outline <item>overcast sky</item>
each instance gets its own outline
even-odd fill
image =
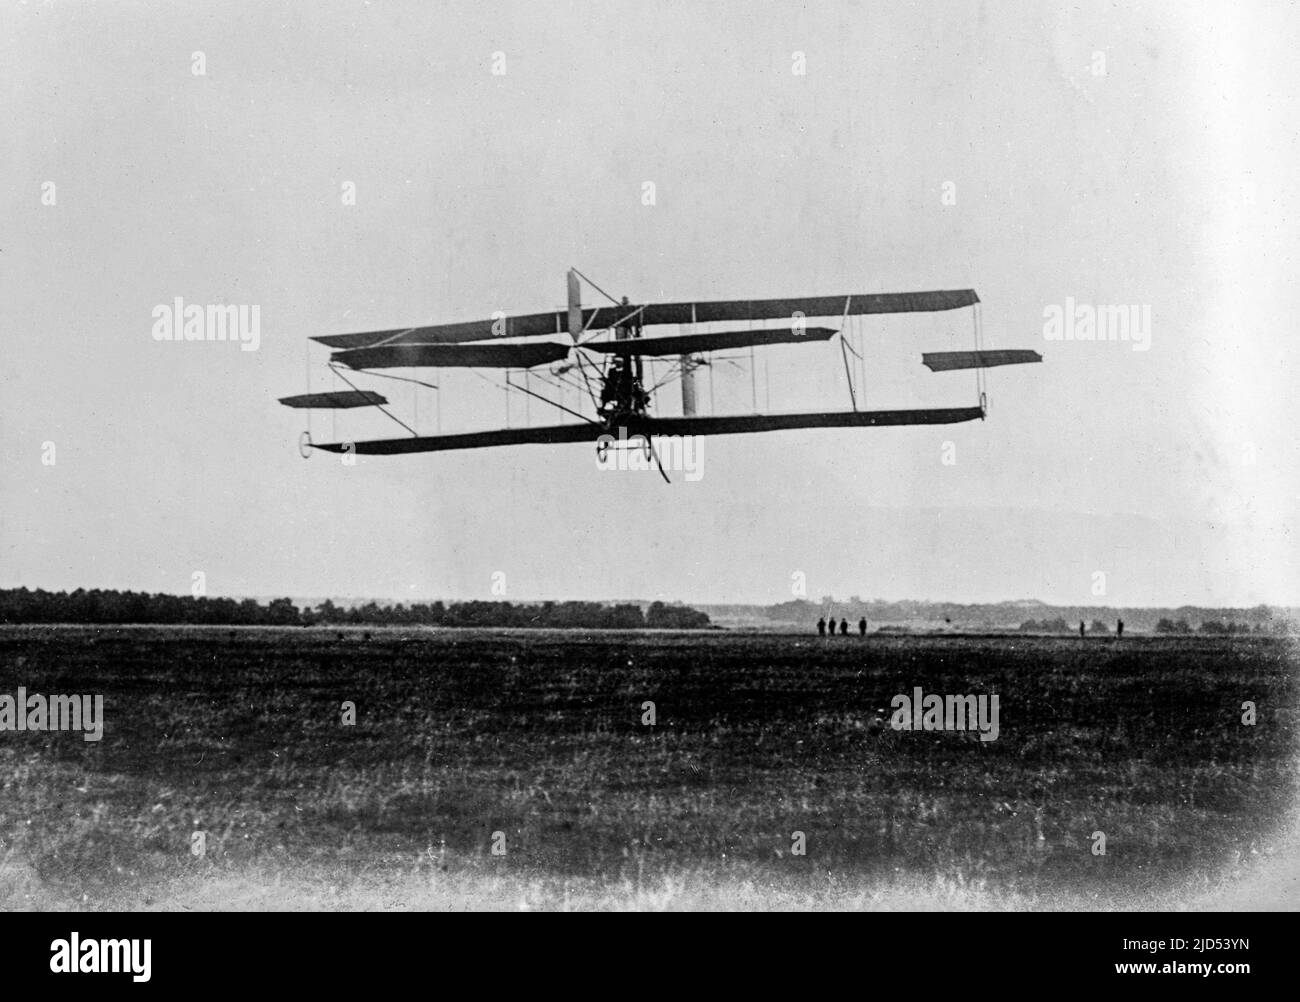
[[[801,572],[810,595],[1130,605],[1299,603],[1300,451],[1296,441],[1297,19],[1288,4],[577,4],[211,3],[5,3],[0,15],[1,191],[0,196],[0,586],[109,587],[188,593],[199,570],[210,594],[486,599],[502,573],[507,597],[780,602]],[[1045,363],[990,371],[988,421],[942,427],[805,431],[703,440],[701,480],[600,470],[588,444],[394,457],[298,456],[307,413],[280,407],[278,396],[335,388],[312,336],[560,307],[570,264],[633,302],[974,287],[980,293],[987,344],[1041,350]],[[861,320],[869,407],[975,404],[972,374],[930,374],[919,353],[972,346],[971,312]],[[778,409],[849,407],[838,342],[776,350],[754,376],[760,403]],[[503,393],[466,373],[446,379],[439,403],[403,384],[371,381],[423,434],[504,423]],[[154,341],[153,309],[174,301],[259,306],[260,345]],[[1150,306],[1150,344],[1045,341],[1045,309],[1075,304]],[[315,439],[402,435],[378,415],[312,413]],[[727,362],[714,367],[717,409],[751,410],[749,372]],[[537,403],[509,420],[552,423]]]

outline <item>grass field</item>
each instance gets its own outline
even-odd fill
[[[1296,771],[1296,656],[1281,639],[941,637],[834,638],[729,634],[592,634],[546,632],[13,627],[0,629],[0,693],[103,693],[104,739],[87,743],[79,733],[0,732],[0,899],[7,908],[1140,907],[1187,899],[1226,886],[1275,850],[1293,806]],[[999,694],[1001,731],[994,742],[970,732],[897,732],[889,726],[890,698],[921,685],[928,694]],[[1246,700],[1258,705],[1256,725],[1241,723]],[[344,701],[356,704],[356,725],[341,722]],[[193,832],[205,833],[205,855],[191,852]],[[655,703],[655,725],[643,724],[646,701]],[[1105,855],[1094,855],[1095,832],[1105,833]],[[791,852],[802,831],[807,854]]]

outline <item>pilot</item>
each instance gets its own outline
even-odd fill
[[[627,367],[625,358],[615,356],[612,361],[602,389],[601,402],[601,410],[616,410],[621,408],[628,399],[630,392],[631,374]]]

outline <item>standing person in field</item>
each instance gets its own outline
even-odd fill
[[[867,621],[865,617],[862,617],[859,621],[858,625],[860,636],[865,637],[867,630]]]
[[[842,618],[840,625],[840,636],[848,636],[848,623],[846,618]]]
[[[1082,639],[1085,635],[1085,623],[1081,619],[1079,627],[1079,634]]]
[[[1124,628],[1124,624],[1122,619],[1117,619],[1117,638],[1122,638]]]
[[[817,626],[819,636],[825,636],[826,632],[826,621],[824,617],[818,619]]]

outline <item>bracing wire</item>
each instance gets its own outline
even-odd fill
[[[361,372],[371,376],[391,379],[408,382],[436,390],[440,388],[437,385],[410,377],[400,376],[394,374],[379,372],[368,369],[358,369],[353,371]],[[335,364],[330,362],[330,368],[334,370]]]
[[[579,270],[573,267],[574,273],[589,285],[607,298],[616,305],[623,305],[621,302],[604,290]]]
[[[414,437],[419,437],[417,432],[394,415],[382,405],[378,404],[374,404],[377,408],[392,420],[407,431]],[[341,378],[354,390],[358,392],[363,392],[342,373],[338,369],[334,369],[335,373]]]
[[[514,390],[539,399],[563,411],[579,418],[587,423],[599,426],[599,423],[578,412],[558,403],[543,395],[535,393],[529,389],[510,382],[503,385],[495,382],[474,368],[468,370],[492,386],[507,391]]]

